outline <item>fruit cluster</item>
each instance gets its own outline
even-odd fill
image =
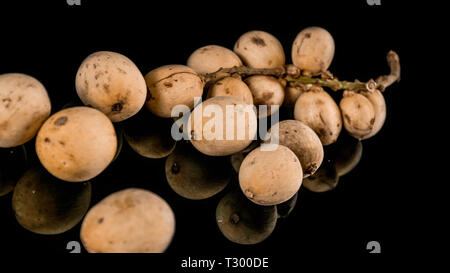
[[[159,196],[145,189],[128,188],[112,194],[90,208],[92,179],[101,174],[118,155],[124,139],[135,152],[146,158],[167,158],[165,168],[167,182],[176,193],[188,199],[198,200],[208,198],[220,192],[232,181],[234,169],[239,185],[223,197],[217,206],[216,220],[220,230],[228,240],[242,244],[255,244],[267,238],[274,228],[278,218],[287,216],[294,207],[300,186],[315,192],[322,192],[335,188],[339,177],[347,173],[358,163],[362,149],[361,140],[372,137],[382,128],[386,115],[386,106],[382,92],[400,77],[399,57],[392,50],[387,56],[392,73],[364,83],[340,81],[327,70],[333,59],[335,48],[333,37],[322,27],[309,27],[299,32],[292,45],[291,64],[287,64],[283,47],[276,37],[264,31],[249,31],[237,40],[232,50],[216,45],[203,46],[191,54],[186,65],[167,65],[154,69],[144,76],[132,61],[119,53],[104,51],[93,53],[82,62],[76,75],[76,91],[83,105],[69,104],[50,116],[51,103],[45,87],[33,77],[22,74],[0,74],[0,144],[3,164],[0,173],[0,196],[13,191],[12,206],[18,223],[30,231],[41,234],[59,234],[70,229],[83,219],[80,235],[84,246],[88,252],[163,252],[169,246],[175,231],[175,216],[169,204]],[[35,138],[35,150],[40,164],[26,170],[26,152],[21,145]],[[272,126],[260,140],[254,136],[269,119]],[[328,91],[344,90],[338,106]],[[354,139],[340,137],[343,126]],[[186,140],[174,139],[175,133],[182,134]],[[243,119],[234,118],[242,113]],[[338,146],[326,151],[337,142]],[[201,97],[203,102],[195,103]]]

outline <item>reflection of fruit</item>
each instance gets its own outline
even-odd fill
[[[310,90],[302,93],[296,101],[294,112],[295,119],[301,121],[314,130],[319,137],[323,145],[328,145],[336,141],[342,129],[342,122],[341,113],[338,106],[330,95],[320,87],[314,87]]]
[[[304,177],[314,174],[321,164],[323,159],[324,154],[323,147],[320,140],[315,132],[301,121],[293,120],[284,120],[278,123],[278,133],[272,132],[272,127],[269,132],[269,138],[264,142],[269,142],[278,141],[275,142],[287,147],[295,153],[301,164]]]
[[[91,106],[99,110],[109,117],[114,122],[122,121],[134,115],[143,107],[147,93],[145,81],[143,76],[135,64],[130,59],[123,55],[118,53],[106,51],[100,51],[90,55],[83,61],[78,70],[76,77],[76,87],[78,95],[85,105]]]
[[[18,182],[14,190],[12,201],[12,205],[16,218],[20,225],[26,229],[39,234],[57,234],[65,232],[75,226],[82,218],[88,209],[91,198],[91,187],[90,182],[78,183],[69,183],[55,178],[44,169],[40,167],[28,170]]]
[[[298,193],[295,194],[295,195],[288,200],[284,202],[277,205],[277,212],[278,218],[284,218],[288,217],[295,207],[296,203],[297,203]]]
[[[280,145],[273,145],[274,151],[262,150],[262,147],[257,148],[248,154],[243,161],[239,171],[239,180],[241,189],[247,198],[259,205],[274,205],[282,203],[292,197],[299,189],[301,185],[303,176],[302,168],[300,162],[295,154],[287,147]]]
[[[262,31],[251,31],[242,35],[234,45],[234,51],[243,61],[247,66],[257,68],[273,68],[283,66],[285,63],[285,56],[283,48],[278,39],[269,33]]]
[[[309,190],[315,192],[325,192],[334,189],[338,183],[339,177],[333,164],[326,160],[317,171],[316,173],[303,180],[303,186]]]
[[[164,252],[169,245],[173,237],[175,230],[175,217],[172,210],[165,200],[150,191],[140,189],[130,188],[113,193],[108,196],[91,208],[83,221],[80,234],[82,242],[87,251],[93,253],[159,253]]]
[[[185,198],[198,200],[208,198],[223,190],[229,182],[231,178],[231,170],[227,158],[223,157],[209,157],[197,151],[190,144],[185,144],[178,146],[172,154],[167,158],[165,166],[166,178],[171,188],[177,193]]]
[[[336,146],[332,152],[332,160],[336,169],[338,175],[342,176],[348,173],[356,167],[359,162],[361,158],[363,149],[362,142],[355,139],[344,134],[342,141],[341,139],[335,144]]]
[[[170,119],[165,119],[153,116],[149,113],[145,112],[141,112],[127,122],[124,127],[124,135],[127,142],[135,152],[142,156],[149,158],[162,158],[167,156],[175,149],[176,142],[171,135],[171,128],[174,122]]]
[[[32,77],[27,75],[14,73],[0,75],[0,148],[6,148],[15,147],[24,144],[35,136],[42,124],[50,114],[51,108],[51,104],[46,89],[39,81]]]
[[[6,195],[13,190],[17,182],[23,174],[26,169],[28,164],[27,159],[27,153],[25,149],[25,146],[21,145],[22,146],[12,148],[4,149],[0,149],[0,162],[2,162],[0,165],[0,196]]]
[[[265,239],[271,234],[275,227],[277,219],[276,206],[259,206],[251,202],[238,190],[234,190],[223,197],[219,203],[216,210],[216,221],[220,230],[225,237],[231,241],[240,244],[254,244],[262,242]]]
[[[293,43],[292,50],[292,60],[295,65],[302,70],[305,70],[314,74],[327,70],[331,63],[334,56],[335,45],[332,35],[326,30],[319,27],[309,27],[304,29],[298,34]]]
[[[117,148],[117,139],[113,124],[103,113],[95,109],[83,106],[67,108],[54,114],[44,123],[39,132],[36,139],[36,151],[40,161],[45,168],[52,174],[60,179],[67,181],[74,182],[86,181],[98,175],[108,166],[115,156]]]

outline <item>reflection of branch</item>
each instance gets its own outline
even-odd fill
[[[378,77],[376,81],[372,80],[372,79],[366,82],[361,82],[357,80],[353,82],[347,81],[339,81],[338,79],[331,76],[319,78],[314,78],[303,75],[300,75],[298,68],[294,69],[293,65],[287,65],[286,67],[268,68],[252,68],[244,66],[228,68],[222,68],[213,73],[200,74],[200,76],[205,83],[217,80],[227,75],[237,74],[241,76],[260,75],[265,75],[283,78],[293,85],[305,85],[310,84],[324,86],[328,87],[335,91],[342,90],[361,90],[374,91],[376,88],[382,91],[396,81],[400,81],[400,66],[399,57],[392,49],[387,55],[387,60],[391,71],[389,75],[385,75]]]

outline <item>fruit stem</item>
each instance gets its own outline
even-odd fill
[[[285,66],[287,67],[267,68],[253,68],[244,66],[228,68],[222,68],[213,73],[207,73],[199,75],[205,83],[214,82],[222,78],[227,74],[230,75],[237,74],[241,76],[262,75],[274,76],[277,77],[282,78],[291,83],[295,84],[304,85],[308,84],[324,86],[328,87],[335,91],[342,90],[353,90],[357,91],[362,90],[372,92],[377,89],[382,92],[389,86],[395,82],[400,80],[400,63],[398,54],[392,50],[387,53],[387,61],[390,68],[390,74],[379,76],[375,82],[372,78],[366,82],[361,82],[357,80],[353,82],[347,81],[340,81],[336,78],[332,77],[332,73],[325,72],[329,74],[327,77],[315,78],[299,74],[300,69],[294,69],[292,64]]]

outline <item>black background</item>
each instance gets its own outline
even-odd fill
[[[409,220],[409,188],[413,187],[414,181],[398,178],[400,165],[405,159],[402,125],[405,103],[404,94],[414,66],[414,46],[409,39],[415,14],[389,1],[382,1],[381,6],[369,6],[366,1],[275,1],[268,3],[249,1],[229,1],[189,2],[161,1],[157,4],[150,1],[95,1],[81,0],[81,6],[68,6],[65,1],[36,1],[1,4],[0,73],[17,72],[28,74],[40,80],[48,90],[52,101],[52,114],[76,96],[74,81],[77,69],[84,58],[95,51],[108,50],[122,53],[134,61],[144,75],[157,66],[168,64],[185,64],[188,57],[195,49],[208,44],[216,44],[231,48],[242,33],[256,29],[267,31],[277,37],[283,45],[289,63],[291,45],[297,33],[307,26],[317,25],[326,28],[334,37],[336,46],[335,57],[329,70],[341,79],[365,81],[389,72],[384,56],[391,48],[399,54],[402,65],[402,81],[388,88],[384,94],[387,104],[387,119],[383,128],[376,136],[363,142],[363,156],[358,166],[350,173],[342,177],[336,189],[328,193],[316,194],[301,188],[295,211],[286,219],[280,219],[272,235],[259,245],[247,246],[234,244],[222,236],[215,223],[215,207],[226,191],[206,200],[191,201],[178,196],[169,188],[164,175],[164,159],[156,160],[146,159],[134,153],[126,142],[119,157],[104,173],[92,180],[93,193],[92,204],[96,203],[109,194],[123,188],[136,187],[146,188],[160,195],[170,204],[176,215],[176,235],[166,254],[149,257],[140,255],[126,257],[134,262],[147,263],[181,271],[179,265],[182,257],[195,256],[203,258],[232,256],[243,257],[271,257],[271,269],[286,266],[295,266],[307,257],[336,257],[379,259],[366,251],[366,243],[373,240],[381,242],[382,252],[381,257],[395,256],[406,251],[405,243],[412,230]],[[0,197],[0,251],[3,255],[67,259],[76,264],[86,261],[97,261],[110,264],[120,262],[124,255],[91,257],[83,250],[81,255],[75,257],[66,250],[67,241],[79,240],[80,225],[61,235],[47,236],[34,234],[25,230],[14,220],[10,195]],[[33,148],[32,140],[27,146]]]

